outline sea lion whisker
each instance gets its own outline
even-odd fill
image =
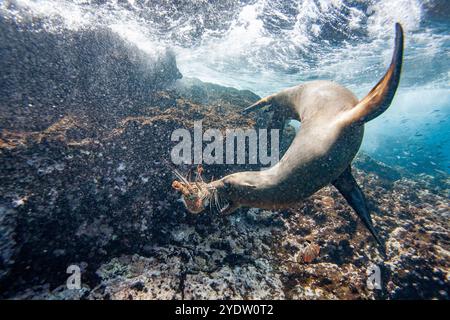
[[[209,192],[208,197],[209,211],[212,212],[212,200],[211,202],[212,198],[211,193],[210,194]]]
[[[200,163],[197,167],[197,171],[196,180],[202,182],[202,183],[204,182],[202,176],[203,170],[203,168]]]
[[[220,214],[221,209],[221,205],[219,201],[219,196],[217,191],[215,194],[215,196],[216,208]]]
[[[208,186],[208,199],[210,212],[213,212],[213,205],[215,208],[215,204],[214,197],[215,199],[216,189],[214,188],[209,188]]]
[[[227,207],[228,203],[224,201],[223,200],[221,196],[219,194],[219,201],[221,204],[221,211],[225,210],[223,209]]]
[[[177,169],[173,169],[173,172],[177,177],[179,179],[184,183],[189,184],[189,182]]]
[[[215,204],[215,206],[216,210],[219,210],[219,206],[217,197],[217,193],[214,198]]]

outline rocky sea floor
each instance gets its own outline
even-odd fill
[[[170,89],[155,91],[146,107],[115,114],[104,108],[78,112],[68,109],[58,114],[59,120],[42,115],[41,130],[2,129],[0,137],[0,297],[16,299],[372,299],[449,298],[449,177],[411,176],[397,168],[391,168],[360,153],[355,162],[355,174],[370,203],[374,223],[386,245],[386,257],[381,256],[376,244],[339,193],[332,187],[326,187],[295,208],[274,212],[255,209],[242,209],[226,218],[210,211],[197,216],[187,213],[170,185],[174,177],[165,162],[174,143],[170,141],[171,132],[177,128],[192,128],[194,120],[203,120],[204,127],[224,128],[251,127],[257,122],[250,116],[244,118],[235,112],[259,98],[250,92],[203,83],[192,79],[183,79]],[[82,290],[70,290],[66,288],[67,267],[73,264],[81,266]],[[368,269],[373,264],[380,266],[382,290],[370,290],[367,286]],[[205,166],[206,178],[218,177],[246,166]],[[187,166],[180,169],[187,172]]]

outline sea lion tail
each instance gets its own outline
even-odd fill
[[[392,101],[399,83],[403,57],[403,46],[404,40],[402,27],[398,22],[395,25],[396,32],[395,47],[390,66],[384,76],[370,92],[353,108],[344,115],[345,124],[358,123],[365,123],[375,118],[384,112],[390,105]]]
[[[245,115],[249,113],[260,109],[272,103],[272,98],[273,100],[274,95],[270,95],[259,100],[250,106],[246,108],[241,111],[242,114]]]

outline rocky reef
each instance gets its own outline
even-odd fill
[[[337,191],[331,187],[325,188],[296,208],[275,212],[253,209],[243,209],[228,218],[212,212],[196,215],[188,215],[170,187],[173,177],[165,162],[174,143],[169,140],[174,128],[192,128],[194,120],[202,119],[205,127],[251,127],[255,120],[240,116],[236,111],[257,99],[254,94],[186,79],[169,88],[154,92],[149,103],[136,114],[112,121],[105,112],[102,127],[86,113],[67,114],[43,131],[24,131],[2,130],[0,155],[1,169],[1,277],[2,296],[7,298],[178,299],[261,299],[448,298],[448,190],[431,189],[424,176],[416,180],[361,154],[356,161],[356,176],[371,203],[374,222],[386,244],[387,258],[381,256],[375,243]],[[65,285],[67,265],[82,265],[83,290],[68,290]],[[372,262],[382,269],[383,290],[368,290],[366,270]],[[206,177],[222,175],[239,168],[222,165],[205,166]],[[309,264],[302,259],[302,252],[311,242],[321,249]]]
[[[46,23],[42,20],[34,19],[18,23],[0,15],[0,71],[0,103],[2,110],[0,121],[0,127],[5,129],[42,130],[59,120],[61,113],[73,112],[89,114],[91,118],[103,118],[109,113],[108,120],[133,114],[133,110],[146,105],[149,97],[157,90],[166,87],[182,77],[177,67],[174,54],[163,46],[144,50],[128,42],[109,29],[100,29],[62,30],[65,32],[48,32],[37,27]]]
[[[391,168],[363,154],[355,160],[355,174],[370,203],[375,225],[386,244],[386,257],[381,256],[376,244],[339,193],[330,185],[293,209],[279,211],[269,211],[247,208],[225,217],[211,211],[196,215],[188,214],[171,187],[173,176],[169,165],[172,130],[180,128],[192,129],[194,120],[202,120],[205,128],[247,128],[256,126],[255,115],[243,116],[237,112],[260,98],[253,93],[206,83],[193,79],[176,80],[181,76],[171,55],[165,56],[164,70],[153,67],[141,74],[143,60],[130,57],[127,45],[114,42],[116,47],[104,47],[108,70],[112,70],[118,83],[109,98],[108,72],[101,78],[74,63],[74,69],[87,76],[87,84],[96,79],[98,84],[87,91],[73,83],[66,84],[71,90],[70,101],[61,101],[47,89],[25,92],[19,100],[13,93],[14,83],[6,84],[6,80],[21,84],[19,88],[27,88],[30,73],[11,81],[11,74],[4,74],[0,115],[0,297],[15,299],[370,299],[449,298],[449,232],[448,177],[412,176],[396,168]],[[217,177],[243,169],[259,169],[248,165],[205,165],[205,178]],[[111,43],[111,33],[95,33],[73,57],[97,53],[96,40]],[[66,287],[67,267],[74,264],[81,267],[82,289],[70,290]],[[382,290],[372,290],[367,287],[367,271],[372,263],[380,267]],[[131,61],[122,65],[112,51]],[[74,35],[75,47],[81,48],[78,35]],[[186,174],[190,167],[184,166],[179,169]],[[26,33],[9,37],[26,37]],[[2,46],[3,53],[12,51]],[[64,54],[53,59],[66,59]]]

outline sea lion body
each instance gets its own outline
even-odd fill
[[[396,27],[395,47],[390,66],[384,76],[362,100],[358,100],[348,89],[329,81],[315,81],[299,85],[261,99],[244,110],[244,114],[267,107],[274,113],[269,129],[274,128],[282,129],[286,119],[298,119],[301,123],[300,129],[290,146],[280,161],[269,170],[240,172],[229,175],[205,185],[208,194],[213,195],[215,203],[221,213],[228,214],[242,206],[269,209],[285,208],[300,202],[328,184],[334,185],[355,211],[380,245],[381,241],[374,229],[364,194],[351,173],[351,163],[358,151],[364,134],[364,124],[380,115],[390,106],[399,83],[403,56],[403,29],[397,22]],[[198,205],[186,208],[195,214],[206,208],[212,197],[196,197]],[[184,180],[184,185],[189,186],[189,182]]]
[[[275,166],[263,171],[250,171],[235,173],[227,176],[216,182],[219,187],[223,182],[226,192],[225,197],[239,205],[269,209],[283,208],[291,206],[314,193],[337,178],[344,171],[358,151],[362,141],[364,129],[364,125],[358,125],[346,127],[339,121],[339,114],[353,107],[358,103],[358,99],[347,89],[335,83],[328,81],[314,81],[284,90],[276,95],[272,102],[273,108],[287,108],[279,111],[285,114],[293,114],[301,123],[301,128],[283,157]]]

